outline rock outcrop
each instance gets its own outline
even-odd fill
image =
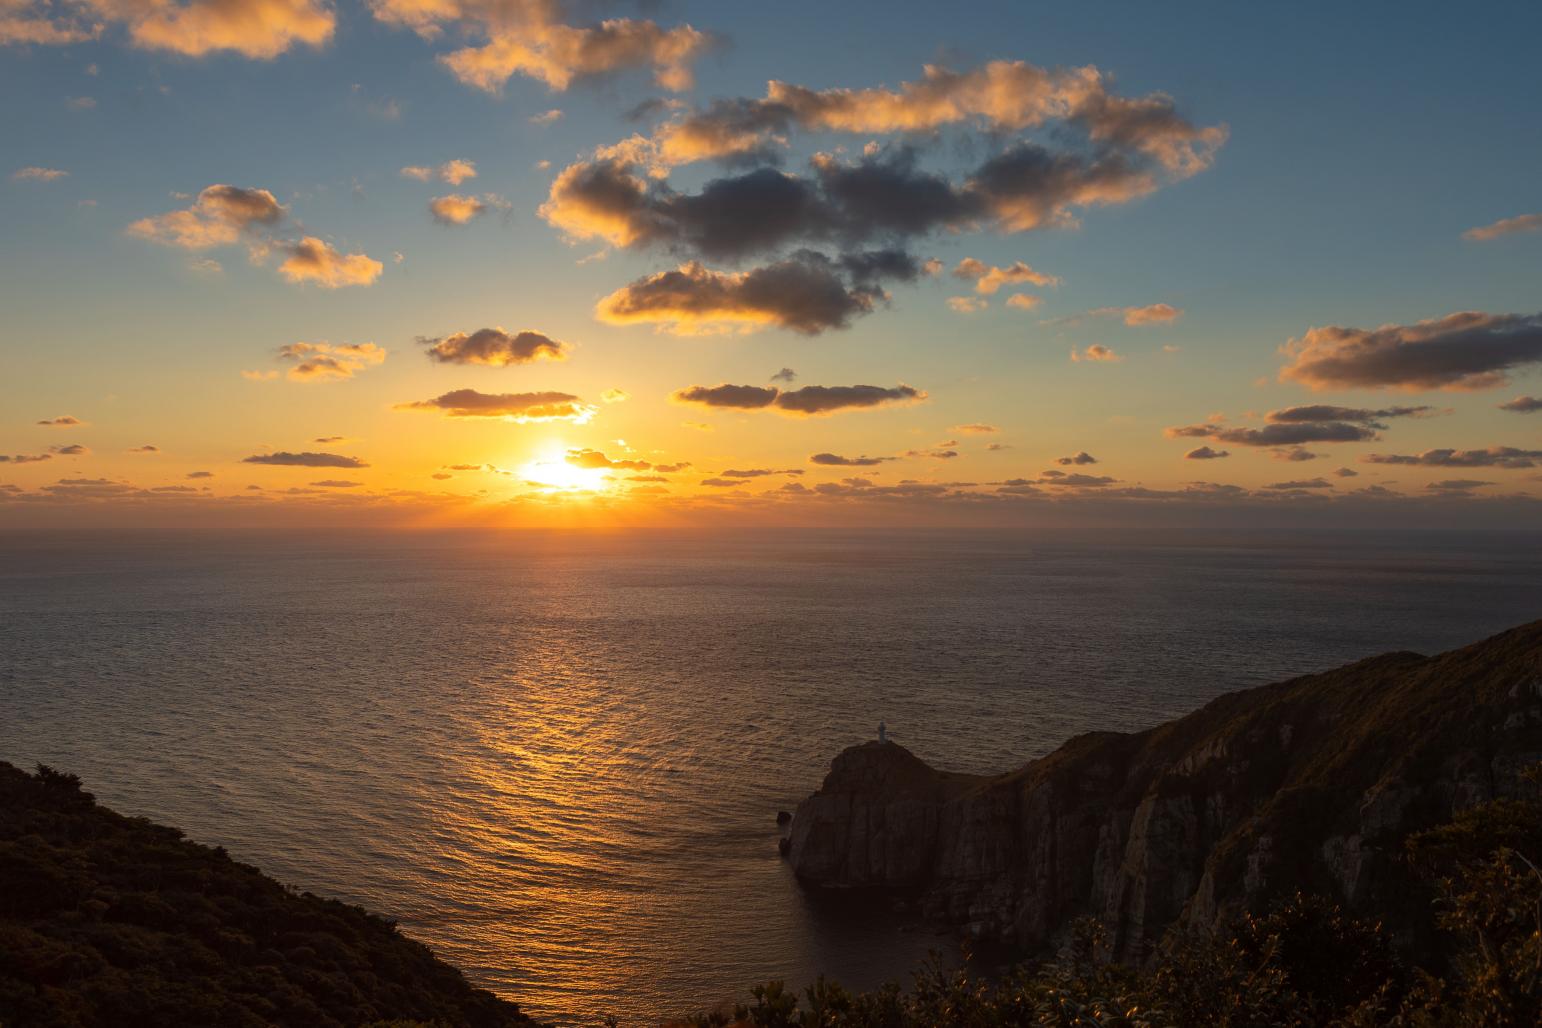
[[[1409,887],[1399,856],[1405,836],[1480,802],[1533,789],[1518,773],[1542,758],[1542,621],[1437,657],[1394,652],[1330,672],[1225,695],[1193,714],[1138,734],[1090,733],[1007,775],[979,777],[938,772],[897,744],[870,742],[839,754],[820,790],[797,806],[788,857],[800,879],[810,887],[887,889],[916,894],[926,914],[978,936],[1035,948],[1050,944],[1073,919],[1091,915],[1106,923],[1116,959],[1141,961],[1170,926],[1211,927],[1242,909],[1259,909],[1296,889],[1332,894],[1352,909],[1376,913],[1399,929],[1397,898]]]

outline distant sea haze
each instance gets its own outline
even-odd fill
[[[859,987],[905,977],[929,950],[955,947],[884,907],[830,906],[804,896],[777,855],[775,815],[814,789],[840,748],[876,735],[877,724],[935,766],[978,772],[1007,770],[1086,730],[1146,728],[1232,689],[1288,678],[1388,650],[1443,651],[1542,615],[1542,546],[1536,537],[1378,537],[1272,546],[1134,547],[1050,545],[1012,534],[780,532],[739,536],[510,534],[301,539],[0,538],[0,759],[71,770],[107,805],[176,825],[291,884],[388,914],[480,983],[560,1022],[591,1023],[607,1012],[632,1021],[713,1006],[770,977],[804,984],[820,971]]]

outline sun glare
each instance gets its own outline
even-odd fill
[[[609,470],[604,468],[584,468],[575,466],[565,461],[566,447],[558,445],[531,461],[521,466],[519,472],[526,484],[543,492],[599,492],[609,488]]]

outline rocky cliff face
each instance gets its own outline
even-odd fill
[[[927,913],[980,937],[1042,947],[1076,917],[1095,915],[1110,928],[1117,959],[1140,961],[1170,925],[1204,927],[1298,889],[1333,894],[1352,909],[1390,915],[1396,928],[1397,897],[1408,887],[1398,858],[1405,836],[1482,801],[1531,789],[1517,772],[1542,758],[1542,621],[1444,655],[1388,654],[1326,673],[1226,695],[1193,714],[1139,734],[1093,733],[1073,739],[1056,751],[1009,774],[980,778],[935,771],[898,744],[871,742],[840,753],[820,790],[800,804],[793,818],[789,858],[800,879],[813,887],[894,889],[918,894]]]

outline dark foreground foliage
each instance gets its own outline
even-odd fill
[[[1346,916],[1331,900],[1296,894],[1265,916],[1245,916],[1224,933],[1170,935],[1149,968],[1133,969],[1101,960],[1102,930],[1092,921],[1079,925],[1059,959],[991,979],[935,968],[921,972],[908,992],[894,985],[859,995],[823,979],[799,995],[776,980],[753,990],[753,1004],[688,1019],[683,1025],[770,1028],[993,1028],[1015,1026],[1158,1028],[1340,1025],[1349,1028],[1378,1025],[1428,1028],[1542,1025],[1542,872],[1532,860],[1542,855],[1542,803],[1504,799],[1463,812],[1453,823],[1413,836],[1408,843],[1408,863],[1427,890],[1405,901],[1431,905],[1441,941],[1424,953],[1396,949],[1380,925]]]
[[[428,1022],[444,1028],[495,1028],[532,1023],[515,1006],[469,984],[456,969],[436,959],[426,946],[402,936],[392,923],[345,904],[291,891],[223,852],[184,841],[180,832],[98,807],[76,778],[40,766],[35,776],[0,762],[0,1024],[8,1028],[63,1026],[355,1026],[379,1022]]]

